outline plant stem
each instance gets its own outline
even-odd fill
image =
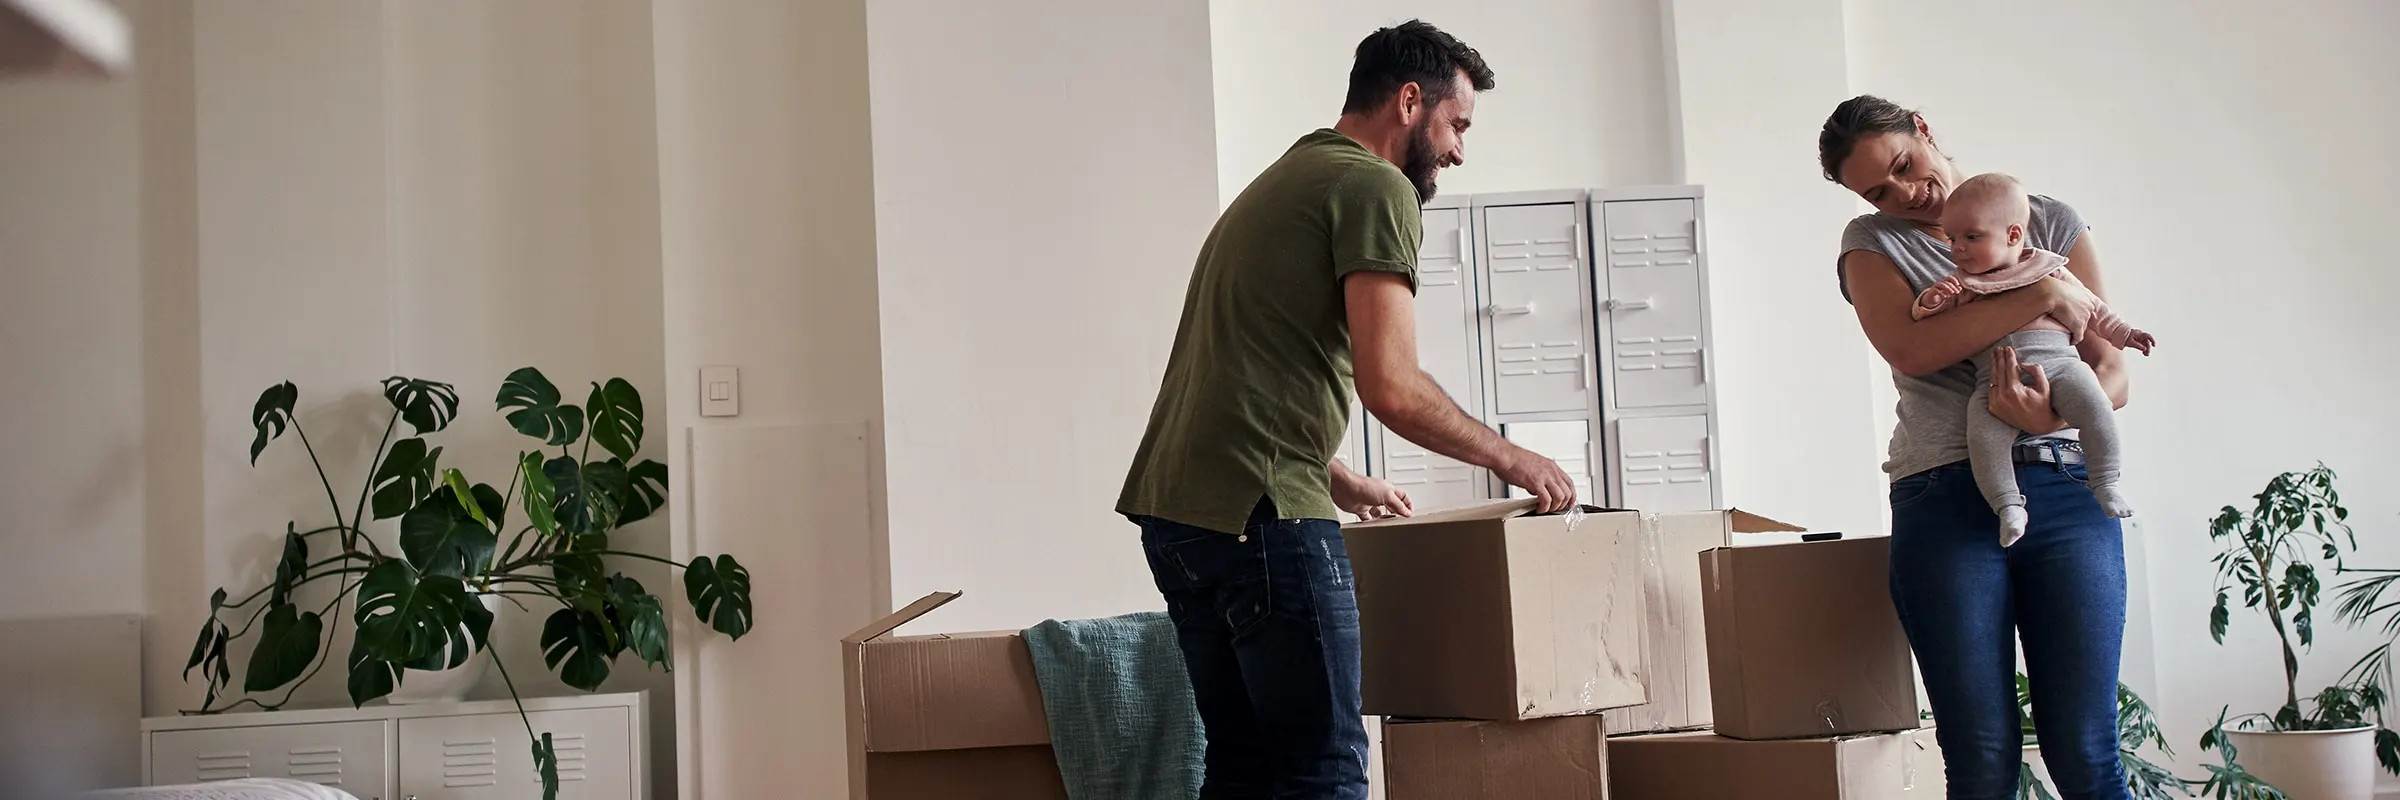
[[[313,574],[290,587],[296,589],[323,577],[337,575],[363,573],[369,569],[357,567],[346,567],[341,569],[326,571]],[[240,600],[226,604],[225,608],[236,608],[246,605],[272,590],[273,586],[269,585],[261,588]],[[234,634],[231,638],[239,638],[240,634]]]
[[[578,554],[609,556],[618,556],[650,561],[667,565],[671,567],[684,568],[689,566],[668,559],[635,552],[611,550],[598,550],[596,551],[584,551]],[[523,561],[507,565],[501,571],[511,571],[535,564],[540,560],[538,556],[529,554]]]
[[[2298,667],[2297,657],[2278,602],[2279,591],[2273,577],[2273,557],[2277,542],[2255,541],[2251,545],[2252,557],[2259,569],[2263,595],[2263,606],[2278,637],[2286,680],[2287,700],[2285,707],[2297,714],[2299,706],[2296,684]]]
[[[401,416],[400,410],[395,408],[373,456],[368,463],[369,477],[362,487],[359,499],[353,511],[350,526],[354,531],[359,529],[362,524],[370,491],[373,487],[375,474],[380,468],[380,463],[391,441],[392,435]],[[339,511],[338,507],[336,512],[338,520]]]
[[[314,469],[323,487],[334,517],[338,522],[343,516],[343,511],[340,507],[336,496],[319,458],[299,421],[298,415],[294,414],[291,419],[292,429],[300,439],[311,460]],[[346,534],[345,549],[354,549],[353,545],[348,541]]]

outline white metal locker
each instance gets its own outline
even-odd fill
[[[1623,409],[1708,405],[1703,287],[1699,264],[1696,199],[1676,199],[1599,202],[1606,269],[1597,288],[1609,326],[1613,407]]]
[[[1429,206],[1423,210],[1424,230],[1418,261],[1418,291],[1415,300],[1418,357],[1421,366],[1468,415],[1481,418],[1481,354],[1470,215],[1464,204],[1454,201]],[[1412,443],[1378,424],[1372,427],[1368,458],[1378,464],[1376,473],[1410,495],[1413,507],[1423,510],[1453,507],[1484,499],[1482,470]]]
[[[1500,425],[1503,436],[1515,444],[1552,459],[1568,474],[1573,482],[1578,503],[1606,506],[1606,502],[1596,490],[1595,472],[1591,456],[1594,451],[1591,431],[1593,426],[1585,420],[1549,421],[1508,423]],[[1518,487],[1510,486],[1506,488],[1508,498],[1529,497],[1530,493]]]
[[[286,778],[339,788],[363,798],[388,797],[392,792],[387,738],[388,722],[376,720],[256,726],[224,729],[159,731],[150,733],[150,771],[148,781],[151,785],[174,785],[258,777]]]
[[[1716,508],[1708,415],[1697,414],[1685,416],[1624,418],[1617,421],[1617,445],[1621,506],[1652,512],[1700,511]]]
[[[1488,322],[1492,412],[1497,415],[1585,411],[1591,406],[1594,370],[1588,340],[1592,329],[1583,309],[1588,298],[1581,202],[1572,201],[1490,206],[1481,209],[1481,230],[1484,235],[1484,314]]]
[[[455,800],[499,800],[537,795],[540,780],[525,738],[527,724],[512,713],[403,719],[399,721],[400,781],[402,795]],[[630,708],[590,708],[535,711],[527,714],[533,730],[552,734],[562,800],[607,799],[639,796],[633,784]]]

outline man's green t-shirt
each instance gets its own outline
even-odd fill
[[[1180,326],[1144,439],[1133,461],[1116,510],[1228,533],[1239,532],[1262,497],[1271,498],[1282,519],[1336,519],[1327,472],[1348,423],[1354,385],[1352,352],[1341,279],[1355,270],[1385,271],[1406,276],[1413,292],[1422,231],[1421,200],[1410,180],[1394,165],[1340,132],[1325,128],[1300,139],[1227,208],[1204,243],[1188,288]]]

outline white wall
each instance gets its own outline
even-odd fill
[[[805,3],[702,3],[661,0],[652,4],[667,392],[659,406],[674,440],[676,557],[731,552],[752,571],[756,628],[737,643],[689,622],[688,604],[675,598],[679,749],[658,749],[657,760],[680,759],[685,797],[844,796],[842,674],[837,641],[884,610],[883,572],[875,554],[881,516],[875,474],[884,401],[877,335],[876,226],[868,119],[866,9],[863,0]],[[700,417],[698,370],[710,364],[740,368],[740,416]],[[811,513],[847,500],[849,513]],[[826,433],[834,428],[860,431],[849,438]]]
[[[1072,0],[1029,7],[970,2],[872,2],[868,6],[888,483],[892,596],[907,601],[937,589],[964,589],[966,598],[925,622],[932,629],[1023,627],[1048,618],[1100,616],[1160,606],[1132,526],[1112,509],[1153,400],[1196,251],[1217,210],[1207,3],[1202,0],[1142,3]]]
[[[2400,387],[2400,322],[2380,306],[2400,285],[2383,257],[2400,164],[2386,140],[2400,124],[2400,57],[2387,42],[2400,27],[2400,8],[2369,0],[2263,6],[2231,2],[2089,4],[2051,0],[1951,5],[1851,0],[1859,88],[1923,109],[1944,147],[1967,172],[2001,170],[2077,206],[2095,228],[2111,300],[2130,321],[2160,336],[2157,355],[2132,359],[2132,402],[2123,413],[2130,448],[2125,473],[2148,537],[2159,653],[2161,720],[2188,765],[2198,736],[2220,705],[2267,712],[2280,702],[2280,670],[2263,617],[2239,609],[2226,647],[2212,645],[2205,629],[2212,584],[2207,519],[2223,504],[2243,505],[2276,473],[2324,462],[2338,470],[2370,565],[2393,566],[2400,553],[2388,545],[2400,507],[2386,490],[2400,479],[2400,429],[2387,408]],[[2303,657],[2303,694],[2327,683],[2368,645],[2370,637],[2332,624],[2321,614],[2319,646]],[[1990,47],[1959,47],[1959,33],[1975,28],[2016,32]]]
[[[1832,250],[1856,203],[1820,177],[1813,158],[1815,133],[1832,104],[1845,96],[1844,28],[1841,0],[1673,0],[1671,7],[1677,136],[1685,165],[1684,181],[1705,185],[1720,422],[1720,456],[1727,503],[1777,516],[1814,529],[1880,533],[1887,529],[1879,463],[1885,432],[1872,427],[1867,380],[1888,380],[1888,371],[1866,372],[1868,345],[1838,292]]]
[[[1357,44],[1377,29],[1420,17],[1479,51],[1496,74],[1497,89],[1480,96],[1463,166],[1443,172],[1441,190],[1445,194],[1651,184],[1672,180],[1657,0],[1506,0],[1477,4],[1359,0],[1299,3],[1264,0],[1213,0],[1210,4],[1216,107],[1219,196],[1226,203],[1302,135],[1334,123],[1340,113]]]

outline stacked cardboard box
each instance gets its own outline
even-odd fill
[[[1521,499],[1346,526],[1344,539],[1352,564],[1361,625],[1363,710],[1384,719],[1384,794],[1390,800],[1542,797],[1599,800],[1609,795],[1602,711],[1646,703],[1641,580],[1641,514],[1584,507],[1565,514],[1533,515],[1535,500]]]
[[[1706,668],[1702,711],[1714,731],[1614,737],[1611,780],[1624,795],[1665,800],[1772,798],[1840,800],[1911,800],[1944,795],[1943,765],[1929,731],[1921,727],[1911,656],[1889,597],[1889,538],[1845,538],[1829,534],[1767,544],[1725,542],[1688,555],[1694,588],[1671,612],[1689,613],[1696,599],[1705,632],[1699,659],[1682,664]],[[1722,531],[1795,529],[1724,511]],[[1698,526],[1697,515],[1667,515],[1657,527],[1664,532],[1681,523]]]

